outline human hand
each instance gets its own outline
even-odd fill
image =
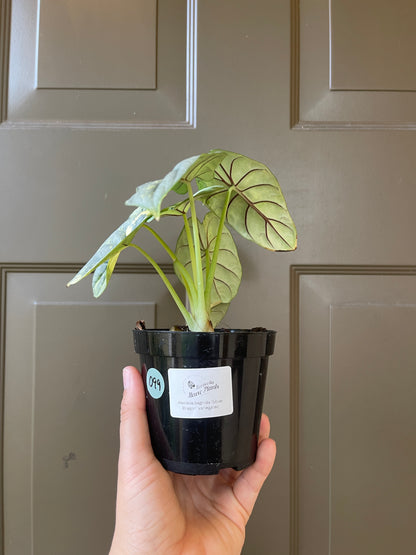
[[[166,471],[155,457],[151,445],[146,416],[144,386],[139,372],[133,367],[127,367],[123,370],[124,392],[121,408],[120,443],[115,530],[110,555],[139,555],[151,553],[155,555],[198,554],[233,555],[241,552],[245,536],[245,528],[261,488],[272,468],[276,453],[276,443],[269,438],[270,426],[268,418],[264,415],[261,420],[258,449],[255,463],[244,470],[222,469],[218,475],[202,476],[192,476],[176,474]]]

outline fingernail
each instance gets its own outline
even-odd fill
[[[131,375],[129,369],[127,367],[123,369],[123,383],[124,389],[128,389],[130,385],[131,381]]]

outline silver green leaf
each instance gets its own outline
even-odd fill
[[[217,168],[228,154],[228,151],[220,150],[212,150],[207,153],[201,154],[189,170],[185,177],[189,182],[196,178],[209,182],[213,180],[215,172]]]
[[[217,305],[216,305],[211,308],[211,315],[210,313],[212,326],[215,328],[223,319],[225,315],[228,310],[230,303],[221,303]]]
[[[244,237],[267,249],[275,251],[282,251],[295,250],[297,243],[296,228],[287,208],[285,200],[276,177],[272,173],[264,164],[255,161],[245,156],[229,152],[215,171],[214,183],[220,185],[223,189],[206,196],[204,201],[211,210],[219,216],[222,212],[228,189],[233,189],[227,212],[227,221],[229,225]],[[206,186],[212,186],[213,183],[205,183]]]
[[[211,291],[210,302],[211,320],[214,327],[225,313],[228,305],[237,293],[241,281],[242,273],[241,265],[238,256],[237,249],[231,234],[228,229],[224,227],[221,236],[217,262]],[[206,282],[206,275],[213,257],[218,230],[219,219],[214,213],[210,212],[205,215],[203,222],[198,222],[203,273]],[[179,236],[175,253],[179,262],[191,272],[191,260],[185,227]],[[189,225],[192,232],[192,222],[189,218]],[[220,304],[224,306],[220,310]]]
[[[148,209],[157,221],[160,216],[162,202],[171,190],[180,183],[189,170],[201,156],[193,156],[178,163],[163,179],[146,183],[137,187],[135,194],[127,200],[125,204],[131,206],[136,206]]]
[[[97,267],[93,275],[92,284],[93,294],[96,299],[105,291],[113,272],[119,256],[120,251],[98,267]]]
[[[209,181],[213,179],[215,170],[227,154],[227,151],[216,150],[196,156],[190,157],[178,163],[163,179],[149,182],[137,187],[136,192],[133,196],[126,201],[126,205],[132,206],[136,206],[148,209],[157,221],[160,218],[162,203],[169,192],[173,190],[179,194],[183,194],[187,192],[186,182],[191,182],[194,178],[198,178]]]
[[[149,211],[142,208],[137,208],[124,223],[111,234],[91,258],[80,270],[68,284],[68,286],[75,284],[92,272],[96,270],[99,266],[117,255],[130,244],[139,229],[143,224],[152,219]]]

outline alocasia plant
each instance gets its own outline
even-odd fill
[[[178,163],[163,179],[146,183],[136,188],[136,193],[125,203],[136,208],[125,222],[106,240],[92,257],[67,285],[75,284],[90,273],[94,272],[92,284],[95,298],[100,296],[107,286],[121,251],[128,247],[135,248],[152,265],[167,287],[191,331],[212,331],[223,317],[231,301],[237,293],[241,281],[242,271],[235,243],[227,225],[245,238],[267,249],[274,251],[290,251],[297,247],[296,229],[288,210],[277,179],[266,166],[243,155],[223,150],[213,150],[206,153],[186,159]],[[140,228],[153,234],[172,259],[175,273],[185,288],[189,302],[189,311],[185,306],[180,297],[158,264],[140,245],[132,242]],[[184,225],[177,242],[174,252],[153,228],[154,222],[165,216],[183,217]],[[196,201],[202,202],[208,210],[202,222],[197,218]],[[163,202],[170,192],[178,193],[179,197],[177,203],[162,207]]]

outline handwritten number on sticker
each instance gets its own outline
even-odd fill
[[[149,388],[153,388],[160,392],[162,388],[161,384],[160,379],[153,376],[149,376],[148,382],[148,386]]]

